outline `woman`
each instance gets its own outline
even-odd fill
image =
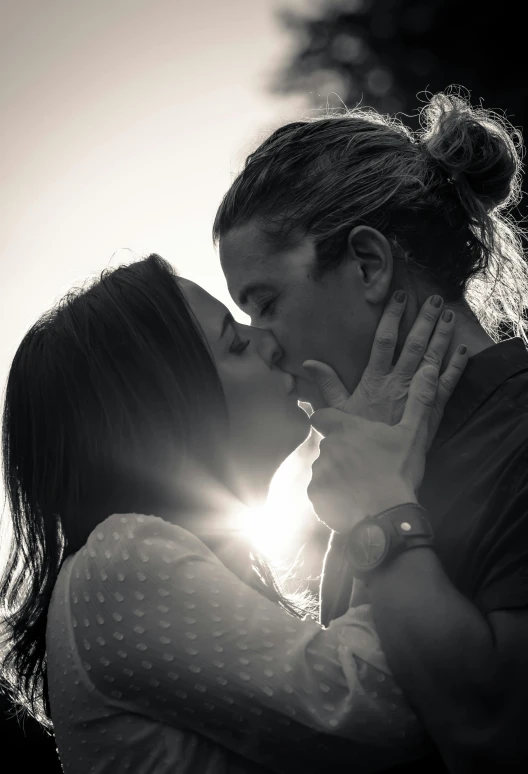
[[[300,619],[302,600],[284,596],[268,566],[238,540],[235,515],[241,499],[263,496],[276,467],[307,437],[310,422],[297,404],[294,379],[277,366],[281,352],[271,334],[236,324],[225,308],[196,285],[178,280],[164,261],[155,256],[105,274],[91,288],[69,296],[29,331],[14,357],[7,388],[3,428],[6,484],[14,521],[15,539],[1,597],[16,609],[10,620],[11,649],[7,673],[16,697],[53,725],[65,772],[124,770],[156,772],[258,771],[262,765],[276,771],[315,771],[329,762],[355,764],[357,771],[369,771],[417,755],[425,744],[418,724],[391,678],[365,606],[349,613],[325,631],[312,620]],[[443,355],[448,337],[441,325],[431,344]],[[418,485],[424,449],[414,452],[418,465],[408,486]],[[414,430],[422,432],[428,418],[421,417]]]

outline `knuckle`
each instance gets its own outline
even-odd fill
[[[450,339],[453,334],[453,327],[444,322],[441,319],[440,323],[435,330],[434,336],[443,340]]]
[[[430,323],[434,324],[438,318],[438,315],[440,311],[439,309],[437,313],[433,312],[429,309],[424,309],[421,314],[422,319],[429,323]]]
[[[331,379],[327,376],[325,376],[320,379],[319,384],[320,388],[323,392],[329,390],[333,390],[333,383]]]
[[[385,386],[385,377],[380,377],[372,368],[367,368],[363,374],[363,376],[357,388],[363,400],[369,402],[377,396],[382,388]]]
[[[396,304],[394,301],[386,307],[385,312],[386,316],[392,318],[399,320],[402,316],[403,312],[402,304]]]
[[[381,331],[377,333],[375,340],[376,346],[380,349],[384,350],[389,349],[395,346],[396,342],[396,336],[393,332],[389,331]]]
[[[439,384],[442,388],[448,392],[453,391],[456,383],[452,376],[448,374],[444,374],[440,379]]]
[[[439,384],[444,386],[449,389],[453,390],[460,379],[464,370],[463,364],[452,362],[440,377]]]
[[[425,364],[433,366],[436,368],[440,367],[442,360],[440,355],[434,351],[429,351],[425,353],[423,359]]]
[[[425,406],[429,407],[433,407],[435,402],[436,392],[429,389],[421,389],[418,393],[418,398]]]
[[[423,352],[425,345],[421,339],[412,337],[407,340],[406,345],[407,350],[414,354],[420,354]]]

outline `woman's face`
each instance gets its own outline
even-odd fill
[[[179,279],[180,285],[203,331],[212,352],[225,395],[228,410],[230,429],[230,449],[236,469],[245,480],[259,480],[265,486],[281,462],[307,438],[310,428],[308,417],[298,405],[294,377],[279,367],[282,352],[272,333],[236,322],[226,307],[202,288],[189,280]]]

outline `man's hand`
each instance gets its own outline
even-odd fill
[[[311,360],[305,362],[304,367],[317,383],[328,406],[362,418],[393,425],[399,423],[403,415],[412,379],[421,365],[429,364],[440,370],[451,341],[455,316],[451,310],[442,311],[442,299],[437,296],[430,297],[423,306],[407,338],[398,360],[393,367],[393,361],[398,338],[398,330],[405,308],[405,299],[399,302],[397,292],[389,302],[378,325],[368,365],[356,390],[350,395],[333,369],[324,363]],[[461,347],[456,350],[439,379],[434,406],[429,419],[428,449],[433,440],[441,420],[444,409],[464,370],[468,360],[466,347]]]

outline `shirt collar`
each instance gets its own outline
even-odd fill
[[[528,370],[528,352],[522,338],[511,338],[490,347],[470,358],[460,382],[448,403],[436,438],[435,445],[445,442],[451,438],[480,406],[484,403],[497,388],[517,373]]]

